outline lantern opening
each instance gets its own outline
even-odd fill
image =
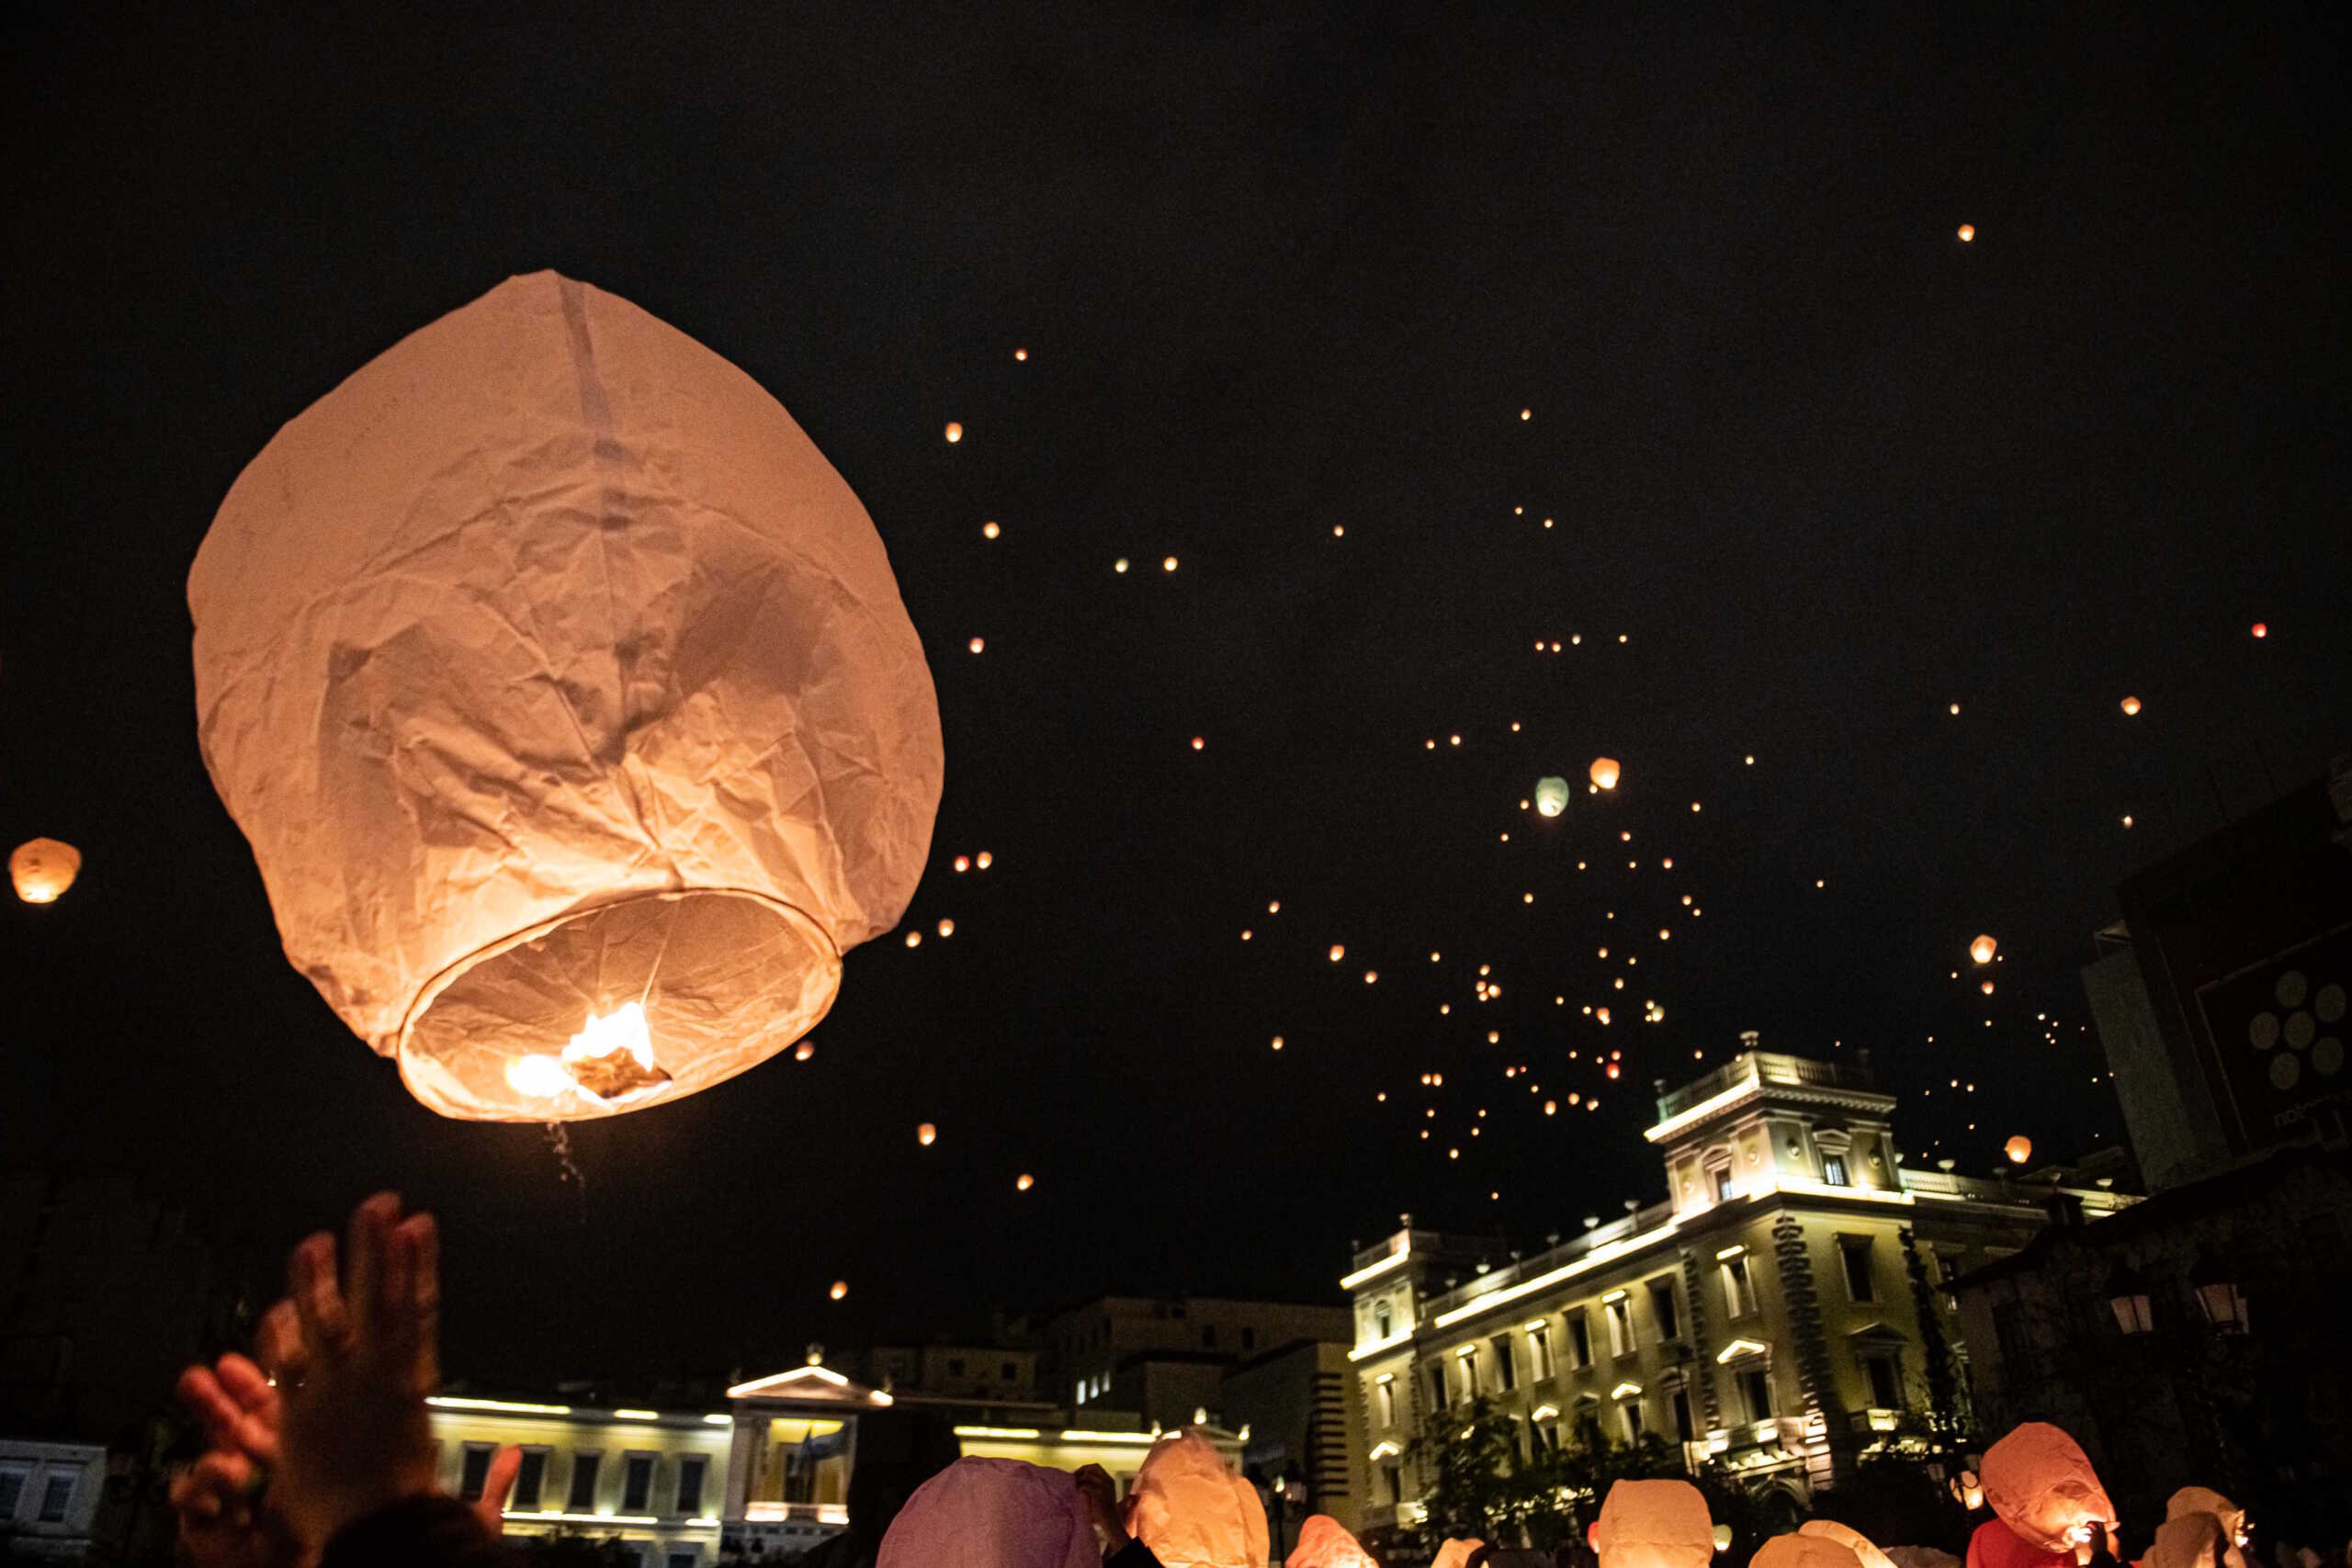
[[[731,889],[642,894],[567,916],[508,938],[460,961],[424,987],[399,1036],[396,1051],[403,1080],[421,1101],[444,1114],[486,1120],[559,1121],[619,1113],[708,1087],[793,1044],[826,1014],[839,987],[841,957],[818,926],[797,909],[763,895]]]

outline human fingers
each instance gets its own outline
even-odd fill
[[[411,1276],[410,1309],[413,1315],[414,1387],[419,1393],[431,1393],[438,1385],[438,1317],[440,1305],[437,1225],[432,1214],[420,1213],[401,1222],[413,1249],[409,1264]]]
[[[259,1367],[249,1359],[232,1352],[221,1357],[215,1366],[215,1378],[231,1399],[234,1400],[243,1412],[242,1428],[245,1450],[258,1461],[275,1462],[281,1416],[277,1393]]]
[[[299,1313],[290,1299],[280,1299],[264,1315],[256,1332],[255,1342],[259,1362],[280,1386],[299,1382],[307,1367],[307,1354],[302,1344]]]
[[[180,1402],[203,1426],[209,1442],[220,1449],[242,1449],[244,1411],[225,1391],[210,1369],[193,1365],[183,1371],[175,1390]]]
[[[343,1301],[355,1328],[371,1338],[378,1333],[384,1317],[380,1292],[385,1270],[386,1237],[399,1215],[400,1201],[395,1193],[380,1192],[368,1197],[355,1208],[347,1224],[343,1261],[346,1275]]]
[[[503,1533],[504,1509],[518,1473],[523,1455],[521,1448],[506,1444],[495,1450],[486,1472],[482,1495],[475,1506],[478,1517],[485,1529],[493,1536]]]
[[[314,1355],[339,1353],[349,1341],[350,1325],[337,1280],[335,1238],[324,1232],[312,1235],[298,1246],[289,1258],[289,1293],[299,1314],[304,1348]]]
[[[216,1449],[209,1450],[173,1478],[168,1494],[172,1507],[186,1517],[206,1521],[241,1517],[247,1511],[263,1478],[261,1470],[243,1455]]]

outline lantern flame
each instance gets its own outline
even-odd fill
[[[527,1054],[507,1064],[505,1079],[517,1092],[535,1099],[551,1099],[575,1091],[600,1104],[669,1082],[669,1076],[656,1063],[642,1004],[631,1000],[605,1015],[589,1014],[582,1032],[570,1039],[559,1057],[543,1054]]]

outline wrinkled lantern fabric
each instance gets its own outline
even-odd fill
[[[1800,1525],[1795,1533],[1801,1536],[1819,1538],[1833,1541],[1852,1553],[1865,1568],[1894,1568],[1892,1560],[1866,1537],[1842,1524],[1828,1519],[1814,1519]]]
[[[2166,1502],[2166,1521],[2195,1514],[2211,1514],[2218,1518],[2224,1531],[2233,1540],[2245,1529],[2245,1511],[2222,1494],[2202,1486],[2192,1485],[2177,1489]]]
[[[1301,1527],[1297,1545],[1285,1560],[1284,1568],[1377,1568],[1377,1564],[1346,1529],[1328,1515],[1311,1515]]]
[[[1987,1519],[1972,1533],[1967,1549],[1964,1568],[2076,1568],[2072,1550],[2058,1552],[2047,1551],[2024,1540],[1997,1517]]]
[[[1071,1474],[1019,1461],[965,1457],[933,1477],[915,1491],[886,1531],[876,1557],[876,1568],[1100,1568],[1102,1558]]]
[[[217,788],[254,850],[289,959],[431,1109],[462,1118],[560,1120],[609,1113],[707,1088],[792,1043],[833,1001],[843,950],[893,926],[920,878],[942,783],[942,745],[933,682],[878,537],[856,498],[779,404],[727,361],[625,300],[548,272],[515,278],[400,342],[286,425],[237,479],[199,550],[189,579],[201,747]],[[565,1047],[600,1016],[641,1003],[645,1048]]]
[[[2219,1518],[2211,1513],[2189,1513],[2169,1518],[2157,1531],[2140,1568],[2223,1568],[2229,1558],[2243,1562]]]
[[[1594,1529],[1593,1545],[1602,1568],[1708,1568],[1714,1552],[1713,1525],[1703,1495],[1690,1483],[1676,1480],[1623,1481],[1614,1482],[1604,1500]]]
[[[53,839],[37,838],[18,845],[8,859],[12,884],[22,902],[39,905],[52,903],[69,890],[77,877],[83,861],[79,852],[72,845]]]
[[[1767,1540],[1751,1560],[1750,1568],[1860,1568],[1860,1558],[1845,1544],[1822,1533],[1782,1533]]]
[[[2017,1427],[1985,1451],[1980,1472],[1984,1498],[1996,1516],[2024,1542],[2044,1552],[2067,1551],[2097,1536],[2117,1514],[2086,1455],[2071,1437],[2054,1425],[2029,1422]]]
[[[1476,1539],[1449,1539],[1442,1543],[1432,1562],[1431,1568],[1464,1568],[1472,1555],[1483,1546],[1483,1540]]]
[[[1228,1470],[1216,1447],[1199,1432],[1190,1430],[1154,1445],[1139,1468],[1125,1504],[1126,1529],[1151,1551],[1165,1568],[1258,1568],[1268,1561],[1269,1533],[1263,1507],[1252,1484]]]

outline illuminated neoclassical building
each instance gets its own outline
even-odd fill
[[[1341,1283],[1354,1300],[1356,1343],[1351,1354],[1368,1439],[1358,1492],[1407,1524],[1417,1519],[1421,1482],[1406,1450],[1429,1416],[1484,1395],[1515,1418],[1522,1451],[1598,1432],[1619,1443],[1650,1433],[1679,1447],[1694,1467],[1707,1459],[1798,1494],[1834,1483],[1873,1449],[1912,1444],[1933,1390],[1965,1398],[1964,1352],[1944,1284],[1961,1272],[2020,1248],[2060,1211],[2096,1218],[2132,1201],[2056,1170],[2007,1181],[1904,1168],[1891,1136],[1892,1097],[1878,1091],[1865,1065],[1816,1061],[1757,1050],[1753,1034],[1726,1066],[1661,1098],[1646,1138],[1664,1158],[1669,1198],[1514,1261],[1487,1241],[1406,1227],[1358,1256]]]
[[[492,1455],[503,1444],[521,1446],[525,1462],[504,1517],[510,1535],[569,1532],[619,1540],[645,1568],[712,1568],[723,1545],[769,1553],[801,1550],[842,1529],[862,1421],[891,1409],[930,1413],[965,1454],[1019,1459],[1068,1470],[1097,1462],[1127,1484],[1154,1443],[1176,1433],[1091,1409],[1081,1425],[1063,1407],[1026,1399],[897,1393],[866,1387],[828,1366],[814,1362],[729,1388],[727,1410],[669,1410],[444,1394],[428,1401],[445,1489],[469,1498],[480,1496]],[[1237,1470],[1248,1433],[1201,1428]]]

